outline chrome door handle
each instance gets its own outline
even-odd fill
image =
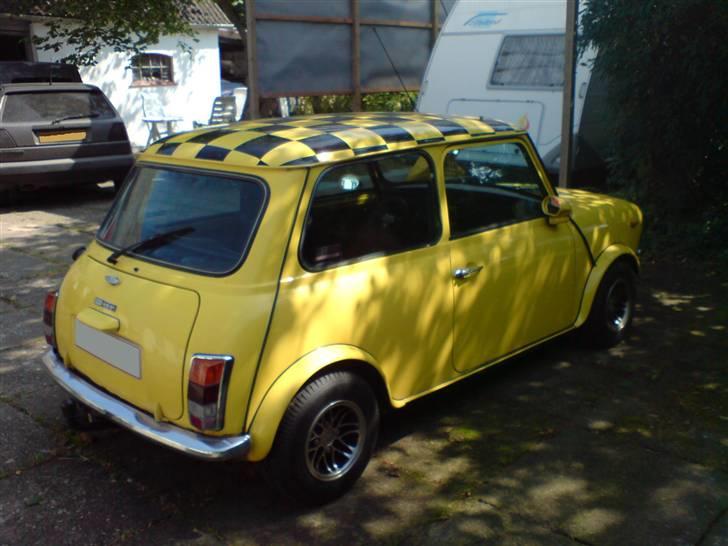
[[[466,279],[477,274],[483,269],[483,265],[479,265],[477,266],[473,266],[455,269],[452,276],[456,279]]]

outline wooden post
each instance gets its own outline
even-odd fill
[[[360,0],[351,0],[352,32],[352,84],[353,88],[351,109],[355,112],[362,110],[361,83],[361,62],[360,7]]]
[[[565,50],[564,81],[562,111],[561,144],[560,153],[559,187],[567,188],[570,183],[573,160],[573,135],[574,101],[575,90],[574,90],[576,62],[576,38],[578,10],[578,0],[567,0],[566,5]]]
[[[431,0],[431,7],[432,11],[431,18],[432,29],[431,40],[431,50],[434,49],[435,44],[439,33],[439,0]]]
[[[246,0],[245,4],[247,28],[247,48],[248,70],[248,92],[247,97],[249,119],[255,119],[259,118],[259,95],[258,82],[257,59],[256,31],[255,8],[255,0]]]

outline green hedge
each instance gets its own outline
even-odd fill
[[[612,148],[609,155],[610,188],[637,200],[645,209],[649,223],[646,243],[660,251],[671,248],[681,252],[711,250],[728,259],[728,130],[728,0],[592,0],[583,8],[581,46],[591,44],[599,48],[599,61],[610,82]]]

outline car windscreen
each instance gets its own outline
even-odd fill
[[[242,263],[251,244],[266,202],[267,192],[265,185],[257,179],[193,171],[145,166],[136,169],[99,230],[97,237],[99,241],[115,250],[136,247],[124,253],[148,260],[205,274],[222,275],[233,271]]]
[[[3,122],[50,122],[68,117],[79,118],[85,117],[102,118],[115,118],[115,112],[102,93],[98,91],[88,90],[61,90],[57,91],[39,91],[10,93],[6,95],[2,116]]]

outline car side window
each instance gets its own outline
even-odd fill
[[[541,201],[546,194],[537,171],[525,149],[521,144],[513,142],[487,144],[452,150],[447,153],[444,166],[447,203],[452,239],[499,226],[527,220],[541,216]]]
[[[369,257],[385,255],[434,244],[439,239],[441,232],[438,199],[432,162],[423,153],[412,151],[334,167],[324,172],[316,183],[305,223],[300,254],[302,264],[309,270],[319,270]]]

